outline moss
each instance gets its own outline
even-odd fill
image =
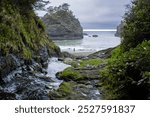
[[[101,65],[99,64],[104,63],[104,60],[102,59],[96,58],[98,59],[90,59],[86,60],[82,60],[78,63],[80,64],[79,67],[86,67],[87,65],[96,66]]]
[[[63,82],[63,84],[62,82],[60,86],[57,90],[51,91],[50,90],[49,95],[50,99],[59,100],[75,100],[79,99],[77,100],[83,100],[87,98],[83,95],[82,91],[87,91],[87,87],[86,86],[82,84],[78,84],[74,82]],[[79,89],[83,90],[81,91],[81,93]]]
[[[81,69],[89,66],[96,67],[100,65],[101,64],[107,63],[108,59],[104,59],[97,58],[95,59],[80,60],[74,60],[66,64],[70,64],[72,67],[76,68],[80,68]]]
[[[70,97],[69,96],[73,94],[74,94],[73,87],[72,88],[73,84],[72,82],[64,82],[62,83],[61,83],[60,87],[55,91],[53,91],[49,92],[49,97],[52,99],[69,99]]]
[[[73,62],[69,63],[72,67],[77,68],[79,67],[79,63],[76,61],[71,61]]]
[[[60,85],[59,90],[59,91],[64,92],[66,94],[68,94],[72,92],[72,84],[69,82],[64,82]]]
[[[67,68],[62,72],[59,73],[59,77],[62,79],[67,80],[65,81],[76,80],[82,78],[81,74],[73,69],[72,67],[69,67]]]

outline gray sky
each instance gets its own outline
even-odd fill
[[[50,0],[51,4],[51,6],[57,6],[63,3],[67,3],[70,4],[70,8],[79,20],[84,28],[116,28],[116,27],[119,23],[121,21],[122,17],[124,14],[126,7],[125,9],[125,5],[130,4],[131,0]],[[40,15],[42,14],[41,12]]]

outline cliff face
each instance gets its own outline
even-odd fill
[[[57,10],[47,13],[42,19],[46,27],[47,34],[48,34],[50,38],[51,36],[51,39],[82,39],[83,37],[83,30],[78,19],[75,18],[75,16],[73,16],[72,12],[68,10],[61,9],[57,9]]]
[[[46,35],[44,26],[41,21],[35,14],[32,8],[28,6],[24,6],[24,5],[13,0],[2,0],[0,3],[0,82],[2,82],[2,78],[6,76],[13,70],[19,67],[28,64],[32,64],[34,60],[35,61],[40,63],[43,62],[47,61],[47,59],[51,56],[60,54],[59,53],[59,48],[50,40],[49,40],[47,35]]]
[[[124,25],[124,22],[122,20],[121,23],[117,26],[117,30],[115,34],[116,37],[120,37],[121,36],[121,32]]]
[[[48,97],[46,85],[50,83],[51,79],[46,77],[46,68],[48,64],[48,58],[55,56],[59,56],[60,52],[59,48],[50,40],[45,32],[45,28],[41,21],[35,14],[33,10],[32,5],[30,0],[25,0],[21,1],[17,0],[1,0],[0,3],[0,99],[49,99]]]

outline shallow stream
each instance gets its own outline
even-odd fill
[[[56,77],[56,73],[64,70],[66,68],[71,66],[69,65],[68,65],[60,61],[58,61],[58,58],[52,57],[54,58],[50,58],[49,61],[47,72],[48,72],[47,76],[51,77],[51,79],[55,82],[50,83],[51,87],[52,85],[54,89],[57,89],[59,86],[63,81],[64,80],[58,80]]]
[[[1,88],[0,86],[0,92],[4,97],[4,99],[8,99],[27,100],[49,100],[49,92],[52,91],[56,91],[59,87],[59,86],[63,81],[56,78],[56,73],[62,71],[66,68],[70,66],[70,65],[65,64],[61,61],[58,61],[58,58],[50,58],[49,61],[48,68],[44,70],[48,71],[47,72],[47,74],[41,73],[36,71],[37,66],[41,66],[37,63],[34,64],[36,65],[29,66],[25,66],[21,67],[14,71],[10,73],[7,77],[2,80],[4,80],[4,84]],[[84,87],[88,87],[89,88],[81,89],[79,87],[79,92],[89,98],[84,98],[87,99],[99,99],[100,95],[99,91],[94,87],[85,85]]]

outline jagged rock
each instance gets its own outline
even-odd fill
[[[12,54],[8,54],[10,55],[4,57],[0,56],[0,79],[1,81],[3,76],[4,77],[9,73],[11,73],[9,72],[15,69],[20,66],[20,63],[16,56]]]

